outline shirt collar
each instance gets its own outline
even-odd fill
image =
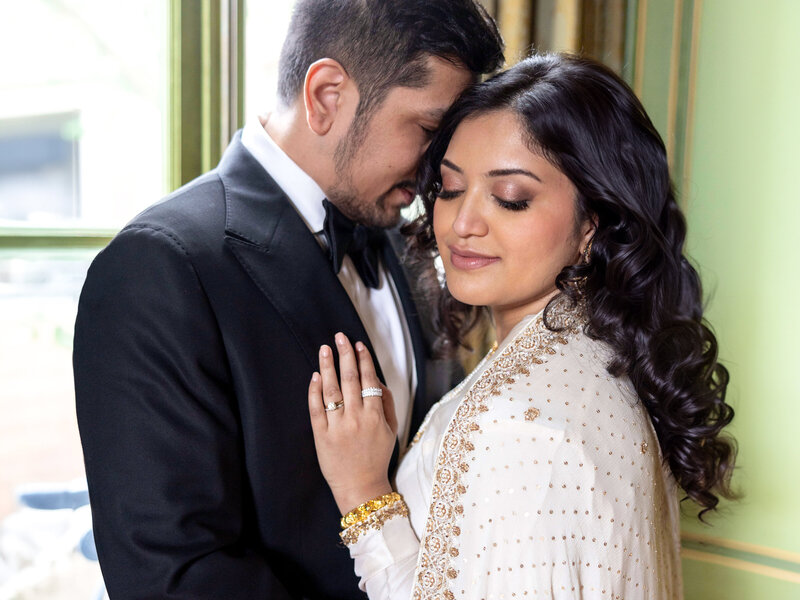
[[[241,142],[285,193],[312,232],[317,233],[323,230],[325,212],[322,204],[325,194],[318,184],[287,155],[269,135],[262,125],[258,117],[254,117],[244,125]]]

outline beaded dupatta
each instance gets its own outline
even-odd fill
[[[413,600],[452,599],[456,598],[449,588],[449,582],[459,576],[455,560],[459,555],[460,520],[464,512],[464,496],[468,492],[462,477],[470,469],[469,460],[475,449],[474,437],[480,429],[478,417],[489,410],[492,396],[499,394],[501,386],[514,383],[514,377],[530,374],[529,366],[543,363],[545,355],[556,354],[558,346],[568,344],[571,337],[579,333],[585,321],[582,307],[571,307],[565,298],[553,305],[548,313],[548,321],[560,331],[552,331],[545,326],[542,314],[537,317],[502,351],[497,355],[462,399],[444,434],[435,464],[430,508],[423,535],[414,579]]]

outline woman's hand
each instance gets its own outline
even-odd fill
[[[332,492],[341,512],[345,514],[362,503],[392,491],[388,478],[388,467],[397,435],[397,424],[391,392],[378,379],[370,353],[361,341],[353,348],[346,336],[339,332],[335,337],[341,376],[340,387],[330,346],[322,346],[319,353],[320,373],[313,373],[308,395],[310,416],[320,468]],[[371,387],[382,389],[383,397],[371,396],[362,399],[361,390]],[[325,407],[336,402],[343,402],[340,408],[326,412]]]

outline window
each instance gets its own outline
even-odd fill
[[[176,187],[215,165],[233,132],[246,119],[273,107],[279,52],[295,0],[223,0],[219,2],[180,0],[142,0],[131,4],[98,0],[28,0],[4,6],[0,27],[0,51],[5,58],[0,69],[0,376],[0,587],[0,598],[69,600],[95,597],[102,582],[99,567],[73,550],[79,533],[89,527],[88,511],[23,509],[18,500],[19,486],[79,489],[83,481],[82,456],[75,418],[71,360],[73,328],[79,294],[90,262],[112,235],[134,215]]]
[[[144,0],[133,3],[108,3],[101,0],[57,1],[31,0],[17,3],[5,11],[0,31],[0,51],[4,57],[0,101],[0,223],[5,226],[119,228],[130,216],[163,194],[165,186],[165,138],[167,81],[167,9],[161,0]]]
[[[278,59],[295,0],[251,1],[246,2],[245,35],[245,120],[269,110],[274,106],[275,92],[277,88]]]
[[[0,76],[0,332],[0,546],[0,598],[88,599],[94,596],[102,583],[98,564],[71,550],[89,526],[88,511],[23,509],[17,494],[24,487],[80,488],[84,470],[75,418],[71,362],[72,332],[79,293],[90,261],[112,233],[143,208],[163,196],[167,186],[169,3],[157,0],[122,3],[99,0],[28,0],[5,5],[0,23],[0,52],[4,58]]]

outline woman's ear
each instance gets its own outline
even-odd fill
[[[590,215],[588,219],[585,220],[581,226],[581,246],[584,246],[590,242],[597,230],[597,215]]]
[[[591,214],[584,222],[581,226],[580,231],[581,236],[580,249],[581,254],[585,257],[590,253],[591,243],[597,229],[597,215]]]
[[[318,135],[323,136],[329,132],[341,108],[344,93],[349,80],[348,74],[339,62],[329,58],[324,58],[313,63],[307,70],[303,91],[307,125]]]

